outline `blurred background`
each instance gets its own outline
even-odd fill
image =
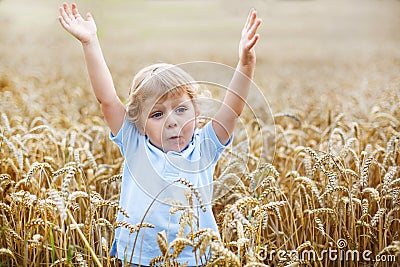
[[[330,1],[324,0],[269,0],[255,1],[201,0],[181,1],[177,0],[137,1],[115,0],[99,1],[77,0],[77,4],[82,16],[90,10],[96,21],[103,51],[113,76],[120,98],[126,98],[132,77],[141,68],[154,62],[167,62],[175,64],[191,61],[215,61],[235,67],[238,59],[237,50],[241,29],[250,8],[255,7],[263,21],[260,31],[261,37],[256,48],[258,61],[255,82],[264,93],[271,105],[273,112],[291,112],[300,113],[304,106],[320,104],[322,109],[336,109],[342,112],[367,113],[375,103],[379,93],[385,90],[398,90],[400,62],[400,0],[379,1],[375,0]],[[91,93],[80,43],[62,29],[58,21],[58,8],[63,2],[44,0],[1,0],[0,5],[0,76],[9,77],[2,82],[16,76],[22,81],[36,84],[35,88],[42,88],[46,96],[53,95],[45,98],[38,91],[36,96],[32,92],[32,98],[41,108],[61,102],[66,93],[93,103],[95,98],[81,97]]]

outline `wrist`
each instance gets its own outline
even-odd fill
[[[89,37],[90,38],[80,40],[83,47],[88,47],[94,44],[100,43],[99,42],[98,37],[96,33],[95,33],[93,34]]]
[[[252,78],[254,73],[256,64],[255,63],[255,59],[254,61],[245,63],[240,60],[239,61],[237,66],[237,70],[244,74],[250,78]]]
[[[249,57],[245,58],[239,58],[239,65],[244,68],[255,68],[256,62],[256,58],[254,57]]]

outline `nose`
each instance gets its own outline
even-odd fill
[[[173,128],[177,126],[178,126],[178,121],[176,117],[175,117],[173,113],[170,113],[166,120],[166,127],[169,128]]]

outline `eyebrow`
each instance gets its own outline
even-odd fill
[[[151,111],[158,110],[159,110],[165,107],[162,103],[155,103],[152,108]]]
[[[192,103],[192,99],[186,99],[182,101],[182,99],[173,99],[172,102],[173,107],[175,108],[181,106],[189,107],[189,103]],[[151,110],[152,113],[155,109],[165,107],[163,104],[166,100],[165,100],[161,102],[158,101],[154,104],[152,109]]]
[[[160,108],[154,107],[150,110],[149,115],[150,115],[156,112],[162,112],[162,110]]]

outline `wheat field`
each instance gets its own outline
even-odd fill
[[[400,266],[400,31],[400,1],[286,1],[270,0],[245,2],[235,1],[106,1],[99,3],[83,0],[77,2],[81,12],[91,11],[96,20],[103,49],[121,99],[126,100],[130,82],[135,72],[146,65],[156,62],[178,63],[202,60],[235,66],[237,59],[237,40],[249,7],[255,6],[263,20],[260,42],[257,46],[257,68],[254,82],[267,100],[269,107],[255,97],[248,98],[255,115],[248,112],[243,115],[231,149],[224,153],[216,168],[213,209],[219,228],[219,235],[207,229],[191,229],[189,236],[180,231],[176,239],[167,243],[162,232],[157,238],[161,255],[153,259],[152,266],[185,266],[176,262],[180,252],[187,246],[204,257],[206,266]],[[116,212],[125,212],[118,204],[123,160],[116,145],[111,142],[99,108],[91,91],[79,43],[65,33],[57,23],[57,9],[61,2],[49,1],[1,0],[0,8],[0,266],[118,266],[122,264],[109,255],[114,229],[126,226],[133,234],[150,225],[128,225],[116,221]],[[182,229],[196,221],[190,206],[182,210]],[[195,187],[182,180],[189,190],[187,195],[188,203],[199,197]],[[172,206],[171,213],[183,208]],[[270,108],[272,119],[265,116]]]

